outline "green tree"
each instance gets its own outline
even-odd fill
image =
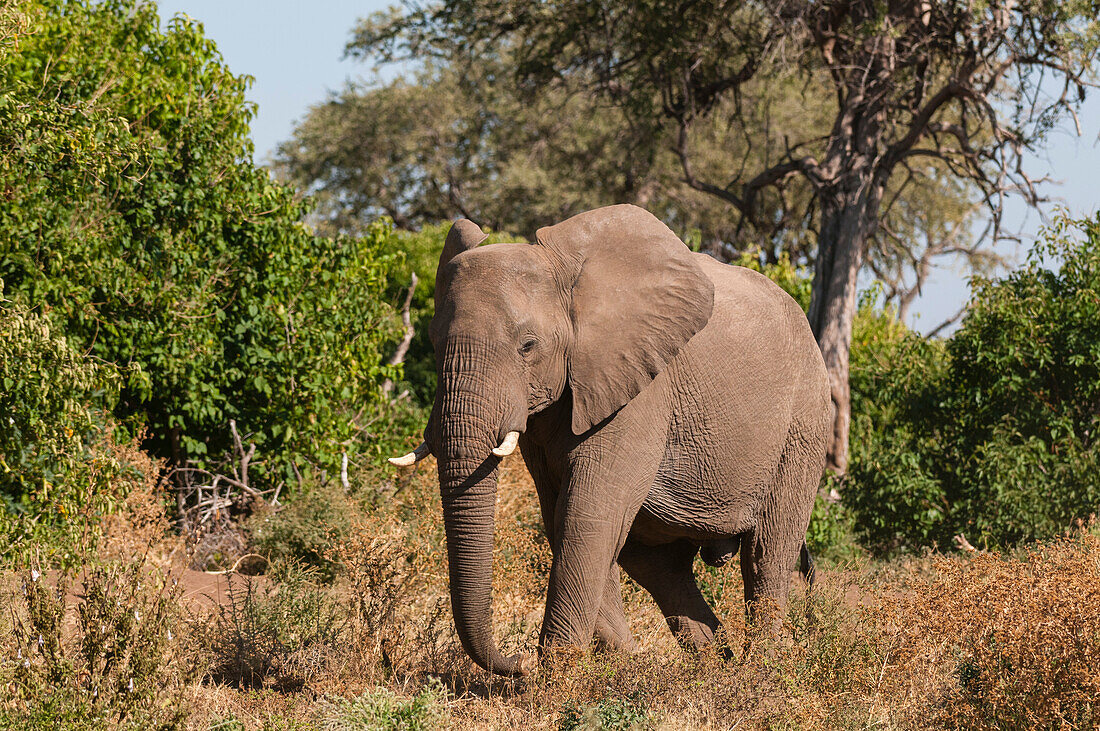
[[[1051,537],[1100,510],[1100,451],[1095,440],[1100,423],[1100,248],[1100,218],[1073,221],[1060,216],[1033,251],[1026,266],[1000,280],[977,278],[967,313],[958,332],[948,342],[923,339],[878,325],[860,331],[853,345],[853,408],[856,416],[852,466],[845,501],[856,514],[857,527],[870,547],[881,550],[935,543],[945,547],[960,533],[973,544],[1009,545],[1026,540]]]
[[[452,0],[428,5],[407,3],[408,10],[363,26],[359,43],[388,60],[436,54],[470,66],[507,38],[513,51],[516,83],[532,91],[580,84],[634,120],[667,119],[677,128],[675,147],[685,180],[692,188],[724,202],[735,217],[766,235],[805,228],[815,237],[813,298],[808,314],[832,378],[835,421],[828,463],[837,473],[846,470],[850,406],[849,357],[859,273],[874,237],[897,197],[892,192],[932,174],[945,175],[974,187],[992,215],[996,239],[1003,194],[1020,190],[1033,204],[1039,197],[1021,165],[1024,152],[1035,149],[1058,118],[1085,98],[1100,35],[1099,6],[1093,1],[885,3],[875,1],[630,3],[555,0],[548,2]],[[819,128],[812,113],[793,135],[776,135],[765,158],[707,171],[691,146],[693,130],[732,101],[739,120],[762,120],[769,136],[772,119],[784,121],[771,90],[785,82],[802,88],[807,110],[827,109],[828,123]]]
[[[200,24],[185,17],[172,18],[163,31],[153,3],[136,0],[22,0],[0,64],[0,273],[12,300],[37,310],[78,348],[103,361],[130,366],[116,410],[128,423],[148,426],[148,447],[180,464],[193,459],[211,465],[231,450],[229,420],[260,450],[253,474],[270,482],[288,477],[298,465],[336,466],[342,452],[360,449],[364,415],[377,403],[380,383],[395,370],[381,365],[396,323],[383,297],[387,269],[393,260],[386,223],[365,227],[358,237],[320,237],[302,222],[308,209],[296,194],[253,163],[248,131],[253,110],[244,97],[250,78],[232,74]]]
[[[143,483],[142,465],[132,463],[133,452],[120,448],[110,410],[118,394],[120,380],[118,370],[79,353],[38,314],[2,298],[0,290],[0,505],[0,540],[6,548],[1,552],[6,560],[25,556],[31,540],[43,554],[57,554],[63,561],[71,558],[83,542],[85,549],[94,542],[100,518],[112,510],[134,483]],[[51,558],[40,554],[39,560]]]
[[[699,228],[703,237],[714,238],[716,232],[695,207],[701,200],[686,202],[668,194],[680,186],[669,175],[675,162],[661,128],[632,126],[616,108],[594,108],[590,95],[559,92],[531,98],[519,93],[508,74],[509,55],[503,52],[485,56],[475,65],[463,67],[427,60],[424,65],[385,84],[352,84],[326,102],[312,108],[289,141],[280,146],[275,166],[281,176],[312,192],[319,201],[317,218],[323,230],[354,231],[382,214],[391,217],[399,227],[411,230],[463,215],[491,229],[532,233],[536,229],[597,205],[627,201],[650,207],[686,229]],[[347,49],[355,57],[365,56],[354,41]]]
[[[639,117],[593,93],[584,80],[563,79],[536,92],[515,83],[513,53],[507,37],[471,59],[453,45],[414,54],[418,64],[386,84],[353,84],[311,110],[280,150],[275,165],[280,175],[313,192],[320,202],[315,216],[323,230],[354,231],[379,215],[387,215],[407,230],[463,215],[495,229],[532,233],[537,228],[600,205],[629,202],[647,207],[678,231],[691,245],[724,260],[735,260],[746,250],[759,249],[767,262],[776,265],[784,252],[800,265],[812,259],[815,237],[806,224],[812,190],[807,186],[789,185],[783,200],[763,194],[761,224],[729,216],[728,204],[684,183],[677,126],[661,116]],[[872,250],[876,273],[890,281],[901,315],[926,279],[934,257],[948,253],[978,254],[968,236],[972,191],[964,186],[945,184],[931,162],[890,190],[901,202],[893,206]],[[754,106],[746,107],[731,99],[719,100],[713,113],[695,122],[686,144],[698,173],[713,176],[737,166],[758,167],[782,153],[784,140],[811,127],[825,134],[830,121],[828,105],[806,105],[802,87],[789,77],[753,83]],[[379,60],[375,35],[395,20],[391,11],[362,20],[345,51],[366,62]],[[927,243],[898,253],[899,243],[918,239]]]

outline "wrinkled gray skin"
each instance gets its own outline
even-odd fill
[[[438,269],[435,313],[430,332],[438,365],[439,386],[425,438],[438,462],[446,528],[453,613],[464,649],[483,668],[509,676],[529,671],[525,659],[501,657],[492,634],[492,554],[498,458],[491,453],[509,431],[519,431],[522,454],[535,482],[553,555],[540,647],[589,645],[593,638],[608,648],[630,649],[633,644],[621,603],[619,566],[651,593],[677,637],[688,647],[711,643],[720,624],[697,588],[691,565],[696,554],[720,565],[739,548],[748,609],[762,598],[784,607],[823,468],[830,409],[827,373],[803,312],[785,292],[760,274],[693,253],[662,223],[641,208],[623,205],[593,210],[537,232],[536,243],[478,246],[485,236],[471,221],[459,220],[450,232]]]

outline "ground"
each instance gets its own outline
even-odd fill
[[[19,595],[29,575],[9,575],[5,597],[11,618],[0,637],[9,656],[33,657],[34,662],[8,679],[11,696],[0,709],[24,714],[71,681],[74,693],[111,677],[126,700],[126,675],[141,665],[149,712],[191,728],[914,728],[1092,728],[1100,722],[1100,538],[1086,527],[1058,541],[1007,554],[928,555],[821,565],[812,595],[798,580],[780,641],[746,635],[737,561],[719,569],[696,563],[702,586],[725,624],[734,659],[682,653],[648,595],[625,580],[625,605],[640,650],[632,656],[590,653],[551,657],[534,677],[517,680],[493,678],[471,664],[457,643],[449,613],[441,522],[431,460],[413,473],[383,477],[371,498],[337,496],[354,516],[351,530],[333,541],[327,555],[334,578],[283,559],[241,561],[225,556],[213,573],[189,567],[196,555],[148,509],[106,538],[91,569],[76,573],[58,631],[58,680],[50,681],[49,641],[35,640],[49,624],[48,602]],[[499,496],[494,598],[495,631],[504,652],[535,650],[549,560],[531,481],[518,457],[503,465]],[[130,661],[129,671],[85,663],[93,615],[115,617],[126,646],[146,649],[151,662]]]

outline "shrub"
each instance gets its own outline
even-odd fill
[[[410,528],[393,519],[376,518],[358,522],[345,540],[335,546],[332,554],[346,581],[360,647],[379,658],[392,669],[395,650],[407,654],[410,649],[399,615],[416,601],[418,591],[423,589],[419,575],[427,553],[415,544]]]
[[[1100,274],[1100,219],[1073,221],[1062,217],[1047,231],[1025,267],[1000,280],[975,279],[969,310],[958,332],[946,342],[930,341],[883,324],[861,334],[858,321],[853,344],[852,386],[853,402],[852,459],[844,495],[855,516],[857,529],[870,548],[881,551],[932,544],[947,546],[958,533],[977,545],[1000,546],[1057,535],[1075,520],[1100,510],[1100,455],[1094,443],[1100,420]]]
[[[876,311],[873,298],[862,302],[853,335],[851,374],[852,412],[850,465],[841,489],[843,502],[851,514],[862,545],[879,552],[931,545],[942,539],[947,506],[935,463],[939,458],[940,435],[935,429],[947,359],[942,341],[924,339],[895,320],[890,312]]]
[[[92,549],[104,517],[111,512],[135,485],[142,486],[156,474],[157,467],[121,438],[108,411],[118,393],[119,371],[82,355],[42,317],[22,306],[0,301],[0,419],[0,538],[6,542],[5,558],[12,560],[25,559],[32,542],[41,561],[71,561],[83,550]]]
[[[316,569],[320,578],[327,581],[333,578],[336,568],[331,555],[332,548],[348,537],[357,508],[340,486],[328,484],[303,490],[295,499],[276,511],[266,507],[256,512],[248,521],[247,528],[254,549],[272,561],[287,561],[298,562]]]
[[[255,481],[269,485],[294,478],[294,467],[311,464],[334,472],[344,452],[358,453],[362,428],[378,400],[379,384],[398,373],[381,362],[397,324],[383,296],[391,232],[381,221],[357,237],[317,237],[302,223],[308,205],[253,162],[248,130],[253,109],[244,97],[250,78],[232,74],[200,24],[182,15],[161,26],[154,3],[131,0],[30,0],[21,4],[28,31],[2,49],[0,119],[0,274],[14,300],[37,309],[77,347],[110,364],[140,364],[122,385],[116,413],[129,423],[147,426],[147,447],[179,464],[215,465],[232,446],[227,426],[231,418],[263,457],[252,466]]]
[[[219,607],[209,634],[201,638],[207,646],[210,659],[209,676],[215,681],[246,688],[263,688],[267,683],[286,690],[300,688],[307,678],[325,668],[332,659],[340,654],[340,641],[347,626],[347,615],[334,595],[323,587],[315,569],[287,561],[273,564],[266,581],[233,573],[229,573],[228,603]]]
[[[8,690],[0,705],[0,727],[15,729],[148,728],[162,729],[181,728],[186,717],[184,696],[196,669],[180,655],[180,593],[169,576],[159,573],[142,559],[121,564],[110,562],[95,564],[84,573],[62,572],[52,581],[35,569],[23,574],[21,598],[11,603],[15,631],[3,638],[5,660],[0,665],[0,680]],[[70,631],[67,610],[68,593],[75,583],[82,587],[75,632]]]
[[[385,687],[378,687],[351,699],[328,699],[322,708],[324,719],[320,726],[327,731],[432,731],[445,726],[449,716],[446,705],[448,693],[440,681],[433,678],[412,697],[405,699]]]
[[[816,498],[806,536],[806,544],[814,559],[822,559],[834,561],[852,557],[857,551],[853,533],[854,527],[854,519],[849,508],[833,494],[832,482],[827,478]]]
[[[930,705],[930,721],[941,727],[979,729],[1024,728],[1095,728],[1100,720],[1100,675],[1100,618],[1094,610],[1100,600],[1100,538],[1092,531],[1034,546],[1016,556],[978,553],[965,560],[935,558],[927,574],[900,582],[897,604],[882,616],[886,623],[898,621],[902,639],[893,662],[898,669],[910,667],[930,680],[936,677],[935,668],[943,668],[949,674],[940,704]]]
[[[557,727],[562,731],[584,731],[646,729],[652,727],[652,721],[646,708],[637,698],[625,699],[606,698],[592,705],[581,707],[568,704]]]
[[[948,344],[951,366],[944,409],[952,417],[944,429],[952,449],[946,456],[951,467],[943,479],[948,499],[953,506],[953,528],[983,542],[1002,544],[1057,535],[1074,521],[1100,509],[1100,455],[1095,446],[1100,422],[1100,248],[1100,215],[1091,220],[1057,219],[1035,247],[1026,266],[1000,281],[976,280],[972,301],[962,327]]]

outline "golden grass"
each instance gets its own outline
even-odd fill
[[[633,583],[624,579],[624,603],[640,649],[635,655],[587,654],[553,656],[534,677],[517,680],[494,678],[472,665],[459,646],[450,617],[441,513],[432,461],[383,488],[387,496],[368,510],[347,502],[356,515],[356,531],[330,553],[340,572],[336,584],[298,588],[276,581],[256,595],[272,616],[291,611],[302,624],[329,611],[339,626],[336,639],[285,645],[286,653],[251,690],[206,680],[192,684],[186,724],[195,729],[230,720],[238,728],[349,727],[351,714],[373,713],[405,723],[377,728],[416,728],[415,719],[455,728],[886,729],[1096,728],[1100,723],[1100,539],[1087,525],[1066,538],[1013,554],[939,555],[822,568],[811,597],[798,581],[779,642],[755,641],[751,654],[726,662],[713,653],[681,653],[651,599]],[[532,484],[519,458],[505,460],[500,479],[494,576],[494,628],[503,652],[535,651],[550,561]],[[737,561],[719,570],[697,565],[703,589],[712,597],[735,649],[745,635]],[[213,668],[225,646],[209,641],[212,609],[193,606],[189,648],[194,665]],[[309,604],[310,590],[324,601]]]

